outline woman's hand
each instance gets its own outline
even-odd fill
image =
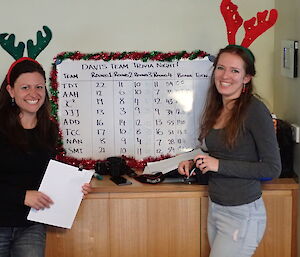
[[[196,165],[197,169],[198,167],[202,173],[203,174],[204,174],[209,171],[218,172],[219,166],[219,160],[215,158],[208,155],[197,155],[196,157],[195,155],[194,161]]]
[[[82,192],[84,195],[84,197],[89,193],[93,190],[92,189],[90,183],[85,183],[82,187]]]
[[[185,176],[189,177],[190,173],[189,175],[189,172],[192,167],[194,163],[192,160],[185,160],[187,161],[183,161],[179,163],[178,167],[178,171],[181,175],[185,175]]]
[[[45,194],[41,192],[34,190],[27,190],[25,196],[24,204],[37,210],[43,209],[45,208],[49,208],[52,203],[53,205],[53,203],[52,199]]]

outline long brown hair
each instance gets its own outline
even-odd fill
[[[42,75],[46,82],[45,72],[40,64],[35,61],[25,60],[18,63],[11,69],[9,73],[5,78],[1,86],[0,91],[0,130],[3,135],[14,145],[25,151],[28,146],[24,134],[23,126],[22,127],[19,115],[21,111],[19,107],[16,104],[12,105],[12,100],[6,88],[9,80],[11,87],[14,87],[14,83],[21,74],[26,73],[37,72]],[[50,149],[54,149],[56,143],[57,131],[56,125],[50,120],[50,105],[49,96],[46,89],[46,95],[45,100],[43,104],[40,108],[37,113],[37,123],[36,127],[38,135],[38,140],[41,145]]]
[[[200,126],[201,130],[199,138],[200,142],[203,142],[203,139],[207,136],[209,132],[213,127],[221,113],[223,106],[222,96],[217,90],[215,85],[215,81],[214,74],[219,58],[222,53],[229,53],[237,55],[242,58],[244,62],[245,70],[247,75],[255,76],[256,72],[254,62],[255,64],[255,60],[254,56],[250,50],[240,46],[230,45],[220,50],[214,62],[214,66],[213,71],[211,78],[210,88],[209,88]],[[248,106],[253,93],[253,84],[251,79],[245,86],[245,92],[241,93],[240,97],[234,100],[233,106],[231,110],[229,118],[224,129],[224,140],[227,147],[232,148],[234,145],[239,134],[243,128],[245,115],[244,115]]]

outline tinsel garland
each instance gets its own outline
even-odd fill
[[[62,52],[55,57],[50,76],[50,92],[51,96],[50,100],[51,106],[51,114],[54,120],[58,123],[58,91],[57,72],[56,65],[67,59],[76,60],[101,60],[105,61],[118,60],[140,60],[144,62],[151,61],[165,61],[170,62],[184,59],[193,60],[197,58],[203,58],[210,55],[203,51],[198,50],[191,52],[185,52],[187,51],[165,53],[157,51],[145,52],[103,52],[91,54],[83,54],[78,51],[72,52]],[[82,159],[67,156],[62,141],[62,132],[60,130],[57,149],[58,153],[56,157],[57,160],[74,166],[82,165],[84,169],[94,169],[96,162],[106,161],[104,160]],[[148,162],[157,161],[172,157],[169,155],[162,155],[158,157],[148,157],[141,160],[137,160],[133,157],[123,156],[122,157],[126,162],[129,167],[137,169],[144,169]]]
[[[77,166],[77,168],[80,164],[85,169],[94,169],[96,163],[99,162],[103,162],[106,160],[101,160],[83,159],[79,159],[65,155],[65,152],[62,152],[56,156],[56,160],[69,164],[73,166]],[[151,157],[145,158],[141,160],[136,160],[135,158],[122,155],[121,157],[125,160],[127,165],[132,168],[138,169],[139,170],[143,170],[145,166],[146,166],[148,162],[152,162],[161,160],[172,157],[169,155],[163,155],[159,157]]]
[[[157,51],[145,52],[103,52],[92,54],[84,54],[77,51],[73,52],[63,52],[59,54],[55,57],[55,62],[59,63],[66,59],[77,60],[102,60],[106,61],[117,60],[140,60],[146,62],[150,60],[155,61],[169,61],[169,62],[178,60],[183,59],[187,59],[192,60],[198,58],[204,58],[205,56],[209,56],[209,54],[205,52],[200,50],[195,50],[197,51],[189,52],[184,51],[178,52],[173,52],[165,53]]]

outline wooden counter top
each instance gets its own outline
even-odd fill
[[[205,257],[209,256],[209,246],[207,233],[208,194],[206,185],[175,183],[145,184],[128,177],[133,185],[117,186],[111,181],[109,176],[105,176],[103,180],[92,179],[92,191],[82,202],[71,230],[48,226],[47,232],[46,257],[52,257],[92,257],[96,256],[117,257],[155,257],[159,256],[170,257]],[[297,209],[299,184],[292,178],[281,178],[263,183],[263,195],[268,217],[267,228],[263,239],[254,256],[259,257],[271,256],[276,257],[297,257]]]
[[[127,177],[132,183],[132,185],[117,186],[110,180],[110,176],[104,176],[103,180],[98,180],[94,178],[91,183],[92,185],[92,193],[130,193],[153,192],[189,192],[193,191],[196,192],[207,191],[207,185],[190,184],[178,183],[167,183],[151,184],[141,183],[132,178]],[[275,179],[271,181],[263,182],[263,190],[281,190],[298,189],[299,185],[294,178],[281,178],[279,179]]]

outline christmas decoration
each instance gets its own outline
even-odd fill
[[[47,26],[43,26],[44,32],[45,32],[45,36],[43,36],[41,31],[37,31],[37,42],[35,45],[31,39],[27,41],[27,47],[28,57],[32,59],[36,59],[36,58],[47,46],[51,40],[52,36],[52,32],[51,31]],[[17,46],[15,46],[15,35],[13,34],[8,35],[8,33],[1,33],[0,36],[0,44],[4,50],[8,52],[16,61],[22,57],[23,57],[25,46],[24,42],[19,42]],[[6,39],[7,35],[9,37]]]
[[[191,52],[185,52],[187,51],[165,53],[157,51],[147,52],[103,52],[92,54],[83,54],[78,51],[72,52],[62,52],[55,57],[50,76],[50,90],[51,96],[50,100],[52,108],[52,116],[55,121],[58,122],[58,96],[59,86],[57,80],[57,73],[56,66],[66,59],[77,60],[102,60],[108,62],[114,60],[140,60],[144,62],[151,61],[160,61],[169,62],[186,59],[191,60],[198,58],[203,58],[210,55],[204,51],[199,50]],[[78,159],[73,157],[67,156],[62,143],[62,132],[60,132],[58,152],[56,159],[65,163],[76,166],[82,165],[84,169],[94,169],[96,162],[103,161],[106,160]],[[147,162],[157,161],[171,157],[171,155],[162,155],[158,157],[150,157],[140,160],[136,160],[134,157],[122,156],[128,166],[137,169],[142,169],[146,166]]]

